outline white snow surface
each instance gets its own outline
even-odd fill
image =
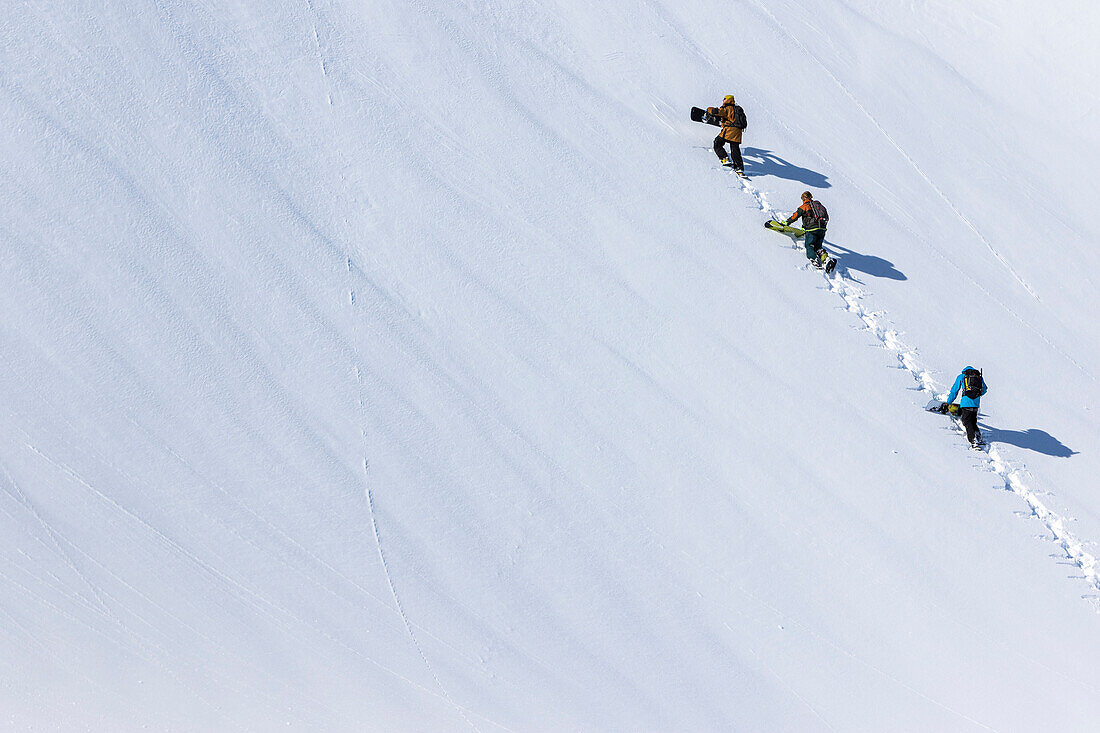
[[[1096,209],[1100,163],[1100,4],[1078,1],[718,0],[463,2],[17,0],[0,9],[0,398],[0,729],[77,731],[1096,731],[1100,725],[1100,346]],[[981,406],[989,453],[971,451],[948,418],[922,411],[968,363],[983,368],[990,389]],[[809,188],[833,215],[826,244],[841,260],[834,278],[809,269],[797,245],[760,224],[791,212]],[[746,108],[747,183],[717,166],[710,145],[716,128],[689,122],[688,107],[716,105],[729,92]]]

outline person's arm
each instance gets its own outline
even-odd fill
[[[803,209],[806,205],[804,204],[798,208],[786,221],[788,225],[797,220],[804,215]]]
[[[963,383],[963,376],[961,373],[956,379],[948,396],[944,402],[949,404],[953,403]]]
[[[983,385],[981,393],[981,397],[985,395],[988,389],[988,385],[985,381],[983,375]]]

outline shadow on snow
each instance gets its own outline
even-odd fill
[[[987,443],[1003,443],[1030,450],[1050,456],[1063,458],[1072,456],[1078,453],[1063,444],[1057,439],[1045,431],[1033,428],[1023,431],[1007,430],[980,425],[983,437]]]
[[[797,166],[776,155],[769,150],[751,147],[747,147],[742,150],[746,165],[746,173],[751,177],[762,175],[768,175],[799,182],[813,188],[827,188],[832,187],[826,176],[811,170]],[[826,240],[825,245],[827,250],[838,255],[838,268],[843,275],[859,283],[861,281],[851,276],[851,271],[861,272],[871,276],[901,281],[908,278],[894,267],[893,263],[880,257],[859,253]]]
[[[741,151],[746,164],[746,173],[750,176],[769,175],[802,183],[812,188],[827,188],[832,187],[826,176],[811,170],[797,166],[787,161],[768,150],[758,148],[746,147]]]
[[[871,276],[901,281],[908,279],[905,275],[894,267],[892,262],[876,256],[862,254],[836,244],[827,239],[824,245],[829,252],[838,256],[838,267],[842,272],[853,271],[862,272]]]

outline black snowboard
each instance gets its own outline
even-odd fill
[[[945,403],[938,400],[932,400],[925,406],[925,410],[935,413],[948,415],[958,420],[960,404]],[[989,445],[983,439],[979,437],[976,442],[970,445],[972,449],[980,451],[985,451]]]
[[[952,416],[957,416],[959,405],[951,403],[945,403],[938,400],[931,400],[925,407],[926,410],[941,414],[949,414]]]
[[[691,117],[692,121],[705,123],[716,126],[722,126],[723,119],[709,114],[706,110],[696,107],[691,107]]]

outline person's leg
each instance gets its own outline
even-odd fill
[[[714,151],[720,160],[725,159],[728,157],[725,151],[725,140],[720,133],[714,140],[713,147]]]
[[[981,440],[981,435],[977,425],[977,408],[969,407],[961,407],[959,411],[959,418],[965,429],[968,441],[972,444]]]
[[[743,172],[744,168],[744,165],[739,143],[735,142],[730,142],[730,160],[734,169],[739,172]]]
[[[815,263],[819,263],[819,252],[821,248],[821,243],[824,237],[823,231],[819,230],[814,230],[806,232],[804,243],[807,259]]]

